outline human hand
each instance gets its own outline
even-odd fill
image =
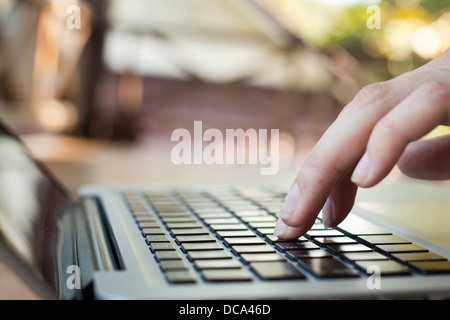
[[[402,172],[413,178],[441,180],[450,179],[450,135],[424,140],[418,140],[438,125],[450,125],[450,48],[443,53],[420,68],[388,81],[371,84],[363,88],[343,110],[335,121],[323,135],[304,161],[281,209],[274,234],[280,238],[289,239],[297,238],[310,229],[321,209],[324,226],[331,227],[338,225],[347,215],[353,206],[358,187],[368,188],[375,185],[388,175],[392,168],[397,164]]]

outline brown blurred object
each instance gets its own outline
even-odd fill
[[[143,79],[135,74],[125,74],[120,76],[118,87],[118,106],[117,117],[121,119],[121,121],[116,121],[117,125],[114,132],[114,137],[121,139],[132,140],[136,139],[138,132],[138,127],[137,125],[141,112],[143,92]]]
[[[82,51],[90,34],[89,16],[90,12],[86,4],[79,1],[59,1],[57,2],[50,2],[42,8],[37,27],[35,56],[34,54],[33,84],[31,93],[32,107],[38,121],[46,130],[59,132],[72,130],[76,127],[78,120],[78,114],[75,104],[81,103],[77,97],[78,87],[77,65]],[[79,28],[69,29],[68,10],[72,5],[83,13],[83,17],[79,17],[81,24]]]
[[[17,1],[9,16],[5,18],[3,22],[1,54],[4,62],[0,71],[1,85],[9,106],[7,110],[2,109],[2,116],[6,117],[8,123],[18,123],[19,130],[35,130],[41,128],[48,131],[57,132],[74,131],[79,123],[79,112],[82,108],[80,96],[80,72],[78,65],[84,48],[91,33],[91,9],[87,2],[79,0],[49,1],[34,1]],[[73,25],[71,19],[79,19],[79,25]]]

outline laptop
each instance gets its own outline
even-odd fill
[[[424,184],[384,185],[360,192],[354,210],[338,227],[325,229],[319,216],[314,225],[303,237],[289,241],[277,239],[273,234],[277,214],[287,191],[285,186],[265,185],[235,186],[173,187],[153,185],[120,186],[92,185],[81,188],[78,199],[71,198],[61,185],[32,157],[18,138],[1,124],[0,132],[0,263],[12,270],[38,297],[46,299],[125,299],[191,300],[266,299],[450,298],[450,198],[448,189]]]

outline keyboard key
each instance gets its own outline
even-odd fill
[[[314,259],[307,259],[303,258],[298,260],[299,265],[315,276],[319,278],[334,278],[351,277],[355,277],[359,276],[358,271],[349,267],[343,263],[335,259],[320,259],[322,258]]]
[[[406,262],[421,261],[443,261],[447,260],[446,258],[435,253],[431,252],[415,252],[413,253],[396,253],[392,254],[392,256]]]
[[[313,237],[334,237],[345,236],[343,233],[338,230],[334,229],[325,229],[321,230],[309,230],[307,233],[308,236]]]
[[[262,236],[269,235],[273,235],[274,231],[274,228],[260,228],[256,229],[257,233]]]
[[[130,205],[130,208],[134,215],[147,214],[151,213],[150,209],[144,205]]]
[[[265,244],[261,245],[235,245],[232,247],[232,251],[237,255],[245,253],[272,253],[277,252],[273,248]]]
[[[197,250],[195,251],[202,250],[218,250],[223,249],[218,243],[212,242],[202,242],[200,243],[186,243],[182,244],[182,247],[183,251],[192,251]]]
[[[264,262],[283,261],[287,261],[284,257],[277,253],[265,253],[259,254],[252,253],[248,254],[241,254],[240,256],[242,261],[247,262],[245,263],[258,262]]]
[[[225,238],[236,237],[254,237],[255,235],[255,233],[249,230],[241,230],[237,231],[218,231],[217,234],[221,239]]]
[[[271,244],[273,244],[281,242],[290,242],[294,241],[298,242],[299,240],[300,242],[311,241],[309,240],[303,236],[300,237],[300,238],[292,240],[281,239],[276,236],[275,236],[273,234],[269,234],[264,236],[264,238]]]
[[[247,224],[253,229],[268,228],[275,228],[276,222],[251,222]]]
[[[243,266],[241,264],[238,260],[232,259],[221,259],[217,260],[195,260],[195,267],[200,270],[209,269],[239,269]]]
[[[162,205],[163,207],[170,206],[179,206],[178,201],[169,194],[167,194],[163,197],[159,197],[147,196],[147,197],[152,203],[155,206],[161,207]]]
[[[387,244],[408,244],[412,243],[408,240],[398,236],[394,235],[368,235],[364,236],[357,237],[361,239],[365,242],[376,245]]]
[[[166,217],[162,220],[166,223],[190,223],[197,222],[197,221],[194,217],[190,216],[188,217]]]
[[[153,223],[157,223],[155,219],[154,219],[152,215],[146,215],[142,216],[135,216],[135,220],[140,224],[146,222]]]
[[[385,256],[377,252],[373,251],[371,252],[352,252],[344,253],[341,255],[348,259],[354,261],[374,260],[387,260],[389,259]]]
[[[418,245],[414,244],[403,244],[395,245],[397,244],[394,244],[390,245],[377,245],[376,247],[379,249],[388,253],[397,253],[416,252],[427,252],[428,250]]]
[[[167,217],[168,216],[180,216],[184,214],[185,215],[189,215],[189,211],[186,209],[182,207],[178,206],[169,206],[165,207],[155,207],[156,212],[161,216]]]
[[[186,264],[183,260],[163,260],[159,262],[160,266],[163,271],[174,270],[188,270],[188,266]]]
[[[139,223],[139,227],[142,229],[143,228],[158,228],[160,227],[158,223],[157,222],[153,220],[154,221],[144,221]]]
[[[217,231],[223,231],[242,230],[248,230],[248,227],[241,223],[239,224],[212,224],[209,226],[212,230]]]
[[[198,242],[216,242],[216,241],[212,236],[208,234],[209,235],[182,235],[178,236],[176,241],[179,243]]]
[[[255,262],[250,264],[251,269],[261,278],[265,280],[277,280],[300,279],[304,279],[306,278],[295,266],[288,262]]]
[[[245,204],[242,203],[238,204],[228,205],[224,204],[227,209],[232,212],[234,212],[238,210],[244,210],[249,211],[253,210],[257,210],[260,208],[256,205],[250,204]]]
[[[177,251],[173,250],[171,251],[156,251],[155,253],[155,257],[157,261],[166,260],[181,260],[182,258],[180,254]]]
[[[162,251],[175,250],[175,247],[169,242],[155,242],[150,244],[150,248],[153,252],[158,251]]]
[[[158,227],[159,228],[144,228],[142,229],[142,233],[144,236],[147,235],[165,235],[166,233],[163,229]]]
[[[423,273],[430,274],[446,273],[450,273],[450,261],[417,261],[415,262],[411,262],[410,265],[419,271]]]
[[[223,212],[207,212],[201,213],[197,210],[195,211],[201,219],[212,218],[231,218],[234,216],[230,213],[225,211]]]
[[[295,250],[309,250],[320,249],[320,248],[317,244],[310,242],[278,242],[275,244],[275,248],[276,248],[284,252],[284,251]]]
[[[186,212],[186,209],[181,206],[182,205],[174,204],[160,205],[153,202],[152,204],[159,213],[160,214],[178,212],[176,213],[182,212]]]
[[[265,241],[255,236],[253,237],[238,237],[224,238],[224,242],[228,245],[230,246],[235,245],[240,245],[249,244],[247,245],[256,244],[265,244]]]
[[[213,224],[241,224],[241,222],[236,218],[207,218],[209,219],[204,219],[204,222],[209,225]]]
[[[169,282],[174,283],[195,283],[196,279],[194,275],[189,271],[181,270],[170,270],[166,272],[166,276]]]
[[[171,234],[176,237],[180,235],[209,235],[209,231],[204,228],[194,228],[190,229],[190,228],[188,229],[173,229],[171,230]]]
[[[362,244],[338,244],[340,245],[333,244],[326,247],[332,250],[332,251],[336,253],[347,252],[368,252],[373,251],[372,249]]]
[[[191,260],[199,260],[218,259],[228,259],[232,258],[232,256],[228,251],[224,250],[209,250],[205,251],[189,251],[188,254],[188,258]]]
[[[188,229],[196,228],[200,228],[204,227],[199,223],[195,222],[169,222],[171,223],[166,223],[167,228],[172,230],[173,229]]]
[[[146,238],[147,243],[150,244],[156,242],[170,242],[166,235],[147,235]]]
[[[351,238],[346,236],[341,236],[343,237],[316,237],[315,236],[314,241],[319,243],[321,245],[343,244],[355,244],[358,242],[357,241]]]
[[[327,252],[323,250],[290,250],[292,251],[287,251],[286,256],[291,259],[296,260],[296,259],[311,258],[332,258],[332,255]]]
[[[249,271],[245,269],[241,268],[242,269],[231,269],[209,270],[203,270],[202,275],[205,281],[217,282],[236,281],[251,281],[252,277]]]
[[[160,211],[159,215],[163,221],[167,218],[171,217],[174,218],[180,218],[187,219],[192,218],[192,216],[189,212],[183,211],[179,212],[167,212],[161,213]]]
[[[253,216],[251,217],[265,216],[269,215],[266,211],[262,210],[236,210],[238,211],[234,211],[235,215],[236,215],[240,217],[248,217]]]
[[[276,218],[270,215],[266,215],[268,216],[243,216],[241,219],[244,221],[248,223],[255,222],[276,222],[277,220]]]
[[[410,274],[410,270],[403,265],[395,261],[391,260],[385,260],[381,261],[356,261],[356,265],[360,267],[364,272],[371,273],[369,268],[373,266],[378,267],[381,275],[405,275]]]
[[[210,210],[221,209],[221,207],[217,204],[209,200],[207,201],[190,201],[189,207],[190,206],[193,210],[202,209],[206,209]]]

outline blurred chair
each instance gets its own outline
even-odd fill
[[[83,110],[83,102],[80,98],[81,94],[79,61],[91,33],[91,9],[87,2],[80,0],[34,0],[32,1],[9,1],[9,7],[3,9],[1,25],[1,51],[2,63],[0,68],[1,86],[4,98],[8,101],[9,109],[2,108],[2,113],[5,113],[18,122],[23,130],[43,130],[55,132],[76,132],[82,122]]]

